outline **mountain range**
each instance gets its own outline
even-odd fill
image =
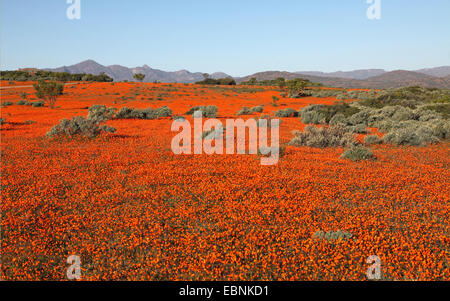
[[[144,82],[154,82],[152,81],[167,82],[192,83],[204,79],[203,73],[199,72],[193,73],[186,70],[182,70],[173,72],[169,72],[150,68],[147,64],[140,67],[130,68],[119,65],[104,66],[92,60],[87,60],[74,65],[50,69],[44,69],[50,71],[57,72],[80,73],[84,73],[97,75],[102,72],[113,78],[116,81],[125,81],[123,80],[133,81],[133,75],[137,73],[145,74]],[[221,72],[217,72],[210,75],[213,78],[219,78],[228,77],[229,75]]]
[[[423,69],[413,71],[399,70],[389,72],[381,69],[366,69],[343,72],[344,71],[326,73],[317,71],[283,72],[284,71],[269,71],[257,73],[243,77],[234,77],[238,83],[242,82],[254,77],[260,80],[268,80],[283,77],[287,79],[291,79],[301,77],[328,86],[350,88],[396,88],[404,86],[417,85],[427,87],[432,87],[450,89],[450,66],[442,66],[442,67]],[[170,72],[152,68],[147,65],[140,67],[130,68],[118,65],[104,66],[92,60],[88,60],[71,66],[65,66],[47,70],[58,72],[99,74],[103,72],[117,81],[133,81],[133,74],[140,73],[145,74],[145,82],[151,82],[155,81],[164,82],[192,83],[202,80],[204,77],[202,72],[192,72],[185,70]],[[210,75],[213,78],[219,78],[228,77],[228,74],[221,72],[217,72]]]

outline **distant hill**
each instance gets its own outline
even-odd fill
[[[450,89],[450,67],[443,67],[423,69],[416,72],[400,70],[389,72],[379,69],[364,69],[345,72],[336,72],[328,73],[312,71],[306,72],[300,72],[266,71],[243,77],[235,78],[236,82],[240,83],[254,77],[260,80],[266,80],[275,79],[279,77],[290,79],[301,77],[328,86],[350,88],[395,88],[405,86],[417,85],[427,87],[433,87]],[[52,69],[45,69],[50,71],[74,73],[84,73],[97,75],[103,72],[117,81],[122,81],[124,80],[133,81],[133,74],[138,73],[146,74],[144,81],[149,82],[157,81],[164,82],[192,83],[203,80],[203,73],[199,72],[193,73],[187,70],[182,70],[173,72],[169,72],[152,68],[146,65],[141,67],[129,68],[120,65],[104,66],[92,60],[88,60],[78,64]],[[217,72],[210,75],[213,79],[229,77],[229,75],[221,72]]]
[[[443,67],[430,68],[417,70],[416,72],[422,73],[425,74],[432,76],[441,77],[448,77],[450,74],[450,66],[441,66]]]
[[[210,75],[210,77],[214,79],[217,79],[229,77],[231,76],[227,74],[222,72],[217,72]]]
[[[306,71],[294,72],[299,74],[315,76],[354,79],[364,80],[385,74],[390,72],[380,69],[360,69],[362,70],[347,71],[329,72],[329,73],[314,71]],[[420,73],[432,76],[439,77],[445,77],[450,75],[450,66],[441,66],[443,67],[430,68],[410,71],[413,72]]]
[[[326,77],[295,73],[274,71],[263,72],[237,79],[238,83],[249,80],[250,78],[254,77],[260,80],[268,80],[275,79],[279,77],[283,77],[287,79],[291,79],[301,77],[309,80],[313,82],[321,83],[326,86],[349,88],[373,88],[377,89],[388,88],[396,88],[406,86],[418,85],[425,87],[432,87],[450,89],[450,81],[448,77],[442,78],[427,75],[415,72],[399,70],[390,72],[363,80],[340,78]]]
[[[295,72],[295,73],[314,76],[327,77],[345,78],[350,79],[358,79],[362,80],[367,79],[371,77],[378,76],[383,74],[387,72],[386,71],[382,69],[360,69],[362,70],[357,70],[344,72],[342,71],[326,73],[324,72],[311,71]]]
[[[173,72],[168,72],[156,69],[153,69],[146,65],[134,68],[128,68],[120,65],[104,66],[92,60],[88,60],[74,65],[61,67],[52,69],[45,69],[47,70],[57,72],[80,73],[87,73],[97,75],[103,72],[114,79],[116,81],[125,81],[123,80],[133,81],[133,74],[141,73],[146,75],[144,82],[151,82],[155,81],[166,82],[193,83],[204,79],[202,72],[192,73],[186,70],[182,70]],[[210,76],[214,78],[227,77],[230,76],[224,73],[218,72],[213,74]]]
[[[405,86],[413,86],[434,87],[439,88],[446,89],[450,88],[450,82],[447,77],[447,79],[428,75],[416,72],[400,70],[395,71],[389,72],[382,75],[370,78],[364,81],[363,80],[364,84],[369,86],[373,88],[397,88]]]

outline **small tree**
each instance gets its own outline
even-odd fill
[[[286,87],[288,92],[289,97],[293,98],[297,98],[301,97],[310,96],[311,93],[306,91],[307,86],[311,84],[312,83],[308,80],[307,80],[299,78],[291,80],[285,82],[285,85],[283,85],[283,88]]]
[[[204,73],[202,74],[205,80],[209,78],[210,75],[208,73]]]
[[[140,82],[142,82],[144,80],[145,76],[145,74],[137,73],[133,75],[133,78],[139,81]]]
[[[48,102],[50,108],[54,108],[55,103],[57,99],[57,97],[63,94],[64,86],[62,83],[60,83],[53,81],[46,82],[42,80],[41,80],[34,84],[33,86],[36,92],[36,95],[38,98]]]

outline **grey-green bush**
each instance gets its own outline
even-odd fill
[[[277,117],[283,118],[284,117],[296,117],[298,116],[298,112],[295,110],[291,108],[287,108],[285,109],[276,111],[274,114]]]
[[[332,241],[342,239],[340,240],[344,240],[351,239],[353,236],[353,234],[349,232],[340,230],[336,231],[326,231],[328,232],[321,231],[317,231],[313,234],[313,238],[315,238],[327,240]]]
[[[115,116],[116,119],[144,119],[151,120],[165,117],[169,117],[173,114],[171,109],[166,106],[163,106],[163,107],[155,109],[154,110],[150,108],[144,109],[139,109],[124,107],[119,110]]]
[[[27,100],[23,99],[20,100],[15,104],[20,105],[28,105],[29,104]]]
[[[71,138],[75,136],[81,136],[91,138],[97,137],[99,135],[103,132],[114,132],[117,130],[115,128],[105,125],[100,126],[97,122],[80,116],[76,116],[71,119],[62,119],[59,124],[53,126],[49,132],[47,132],[47,137],[51,138],[58,137],[67,137]]]
[[[303,123],[308,124],[326,124],[326,117],[321,111],[321,107],[322,109],[323,105],[311,105],[304,108],[303,108],[299,111],[299,115]]]
[[[365,124],[360,124],[350,127],[350,130],[354,133],[363,134],[367,133],[367,129]]]
[[[87,118],[95,122],[104,122],[113,118],[116,111],[116,109],[114,108],[109,108],[104,105],[94,105],[88,109],[88,116]]]
[[[217,116],[218,109],[217,106],[209,105],[211,106],[196,106],[190,109],[186,114],[187,115],[194,115],[195,112],[200,111],[202,112],[202,117],[207,118],[216,118]]]
[[[375,157],[374,156],[373,152],[369,149],[363,146],[356,146],[348,149],[344,151],[344,152],[341,156],[341,158],[346,159],[348,159],[352,161],[357,161],[373,159]]]
[[[254,113],[262,113],[264,109],[264,108],[261,104],[260,106],[256,106],[250,109],[251,112]]]
[[[32,107],[43,107],[44,105],[44,101],[34,101],[36,102],[31,102]]]
[[[450,139],[450,121],[446,120],[435,120],[431,122],[430,121],[430,125],[433,130],[433,135],[439,139],[446,140],[446,139]]]
[[[430,144],[439,142],[439,138],[435,136],[433,128],[425,124],[415,121],[410,121],[408,122],[402,122],[394,127],[394,128],[383,137],[383,142],[398,145],[423,146]]]
[[[381,142],[381,140],[379,136],[377,135],[370,135],[366,136],[364,140],[364,144],[369,145],[380,144]]]
[[[358,144],[353,134],[349,132],[347,128],[341,127],[323,127],[319,128],[314,126],[307,126],[303,132],[295,131],[294,132],[295,137],[289,142],[289,145],[298,146],[304,146],[324,148],[327,147],[350,147]]]
[[[331,118],[329,125],[330,124],[332,126],[347,126],[348,123],[347,119],[343,114],[339,113],[335,115]]]
[[[251,113],[251,112],[249,108],[244,106],[239,112],[238,110],[237,116],[246,115],[252,114]]]

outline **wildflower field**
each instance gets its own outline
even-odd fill
[[[426,146],[398,146],[390,144],[376,144],[371,146],[375,160],[353,161],[341,158],[344,147],[317,148],[288,145],[294,137],[293,130],[303,130],[306,126],[299,117],[281,117],[280,142],[285,148],[278,165],[262,166],[258,155],[174,155],[171,149],[171,139],[177,134],[171,131],[172,118],[145,119],[112,119],[105,123],[117,130],[94,138],[50,139],[45,134],[62,119],[87,115],[91,105],[104,105],[119,109],[126,106],[139,109],[169,107],[175,115],[183,115],[194,106],[217,106],[217,119],[234,118],[243,107],[263,106],[264,115],[288,108],[300,109],[312,104],[332,105],[337,99],[333,97],[284,98],[275,88],[240,86],[205,86],[186,84],[120,83],[77,83],[66,85],[54,108],[16,105],[26,95],[27,101],[37,101],[33,87],[21,87],[1,89],[1,101],[13,103],[2,107],[1,148],[1,280],[65,280],[69,255],[79,255],[83,280],[367,280],[368,256],[375,255],[381,259],[382,280],[450,280],[449,258],[450,248],[450,145],[448,140]],[[368,133],[356,135],[359,142],[369,135],[384,136],[378,131],[370,128]],[[348,234],[337,238],[323,234],[331,231]],[[261,114],[251,112],[238,118],[255,118]],[[14,86],[3,81],[2,86]]]

